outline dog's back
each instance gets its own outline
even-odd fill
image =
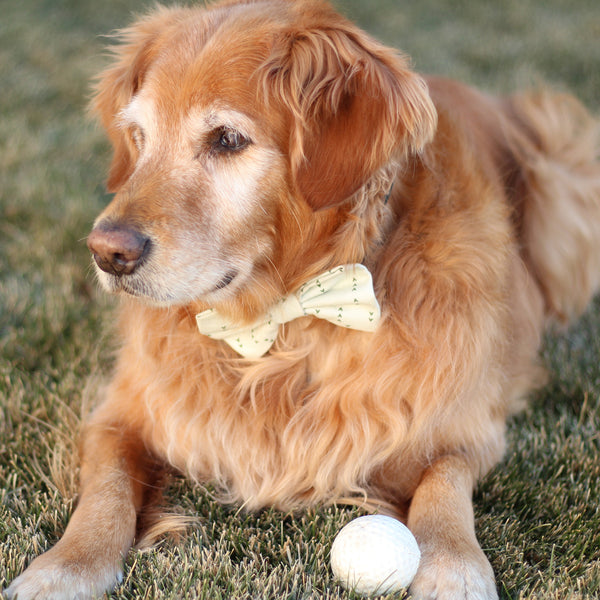
[[[477,154],[478,168],[487,168],[486,176],[492,181],[497,174],[501,178],[519,240],[521,254],[531,274],[542,291],[547,315],[563,321],[580,315],[600,286],[600,125],[572,95],[542,90],[519,94],[499,100],[447,79],[429,78],[428,85],[439,114],[446,112],[457,128],[470,137],[469,143]]]
[[[520,166],[520,180],[516,191],[522,198],[521,229],[522,252],[543,292],[548,313],[563,321],[576,316],[583,311],[600,286],[600,147],[600,126],[572,95],[538,92],[514,96],[506,101],[506,110],[512,121],[518,124],[521,135],[514,135],[511,146]]]

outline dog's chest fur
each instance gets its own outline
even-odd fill
[[[446,392],[446,403],[426,403],[437,392],[424,389],[436,364],[432,348],[418,348],[398,339],[399,332],[384,306],[380,333],[374,334],[346,330],[318,319],[304,318],[285,325],[271,353],[252,363],[233,357],[223,341],[206,344],[187,316],[173,322],[168,330],[158,321],[156,332],[146,331],[143,337],[156,340],[154,345],[147,343],[136,365],[136,382],[128,381],[147,443],[154,453],[196,480],[215,483],[223,497],[253,508],[272,505],[285,509],[366,494],[381,497],[387,478],[392,478],[397,495],[410,497],[422,469],[433,459],[432,440],[445,427],[449,446],[469,441],[489,457],[481,462],[496,460],[502,449],[502,419],[490,430],[488,413],[474,404],[467,418],[461,412],[452,413],[452,400]],[[166,375],[161,367],[165,357],[173,370]],[[494,371],[487,373],[493,382]]]

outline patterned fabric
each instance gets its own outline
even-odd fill
[[[262,318],[250,325],[237,325],[221,315],[213,308],[196,315],[197,326],[201,333],[215,339],[223,340],[245,358],[258,358],[269,350],[277,337],[279,325],[304,316],[312,316],[326,320],[339,326],[370,332],[375,330],[380,318],[380,308],[374,293],[371,275],[367,268],[360,264],[338,266],[305,283],[298,291],[283,298]]]

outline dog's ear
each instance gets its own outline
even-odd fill
[[[141,87],[146,73],[160,47],[160,33],[178,18],[176,11],[160,7],[149,16],[140,20],[130,27],[119,32],[116,36],[120,43],[110,49],[114,59],[113,64],[100,74],[97,78],[91,103],[91,111],[99,116],[113,146],[113,157],[106,186],[110,192],[115,192],[130,176],[134,167],[134,151],[128,137],[122,129],[120,123],[121,113]]]
[[[408,69],[406,59],[380,44],[332,11],[318,16],[313,24],[285,32],[275,43],[268,61],[261,71],[267,100],[275,97],[289,109],[293,123],[289,150],[292,172],[299,190],[307,202],[316,210],[332,206],[346,199],[361,187],[376,170],[388,162],[394,154],[407,154],[419,151],[432,138],[437,122],[437,115],[424,80]]]

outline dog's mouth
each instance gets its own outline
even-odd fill
[[[139,281],[134,282],[124,278],[114,276],[112,278],[114,287],[119,290],[133,296],[145,298],[161,303],[169,303],[174,300],[167,292],[162,295],[157,295],[154,291],[140,283]],[[211,292],[216,292],[224,289],[230,285],[239,273],[237,270],[230,270],[214,287]]]
[[[136,298],[154,306],[168,306],[180,304],[200,299],[211,304],[231,295],[233,288],[240,284],[244,270],[240,270],[237,266],[229,265],[210,274],[210,268],[204,273],[188,273],[177,264],[172,269],[159,270],[149,261],[143,267],[129,274],[118,275],[103,271],[99,268],[96,270],[103,288],[110,293],[122,293]],[[171,275],[175,272],[176,276]]]
[[[217,284],[214,289],[214,291],[222,290],[228,286],[235,278],[238,274],[238,270],[232,270],[227,273]]]

